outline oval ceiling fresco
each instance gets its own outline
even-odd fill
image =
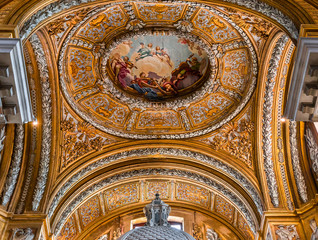
[[[86,16],[68,33],[60,50],[59,65],[61,87],[65,97],[71,106],[83,119],[103,131],[117,136],[140,139],[159,138],[183,138],[197,136],[211,132],[234,118],[248,102],[255,87],[257,71],[257,59],[253,45],[247,34],[224,13],[215,8],[200,6],[194,8],[186,4],[176,3],[158,3],[131,2],[120,4],[109,4],[86,12]]]
[[[167,98],[179,96],[194,91],[201,82],[208,77],[208,60],[207,53],[197,44],[185,38],[180,38],[176,36],[153,35],[151,36],[141,36],[130,39],[118,45],[111,53],[108,65],[108,74],[115,84],[125,91],[137,96],[143,96],[145,99],[153,101],[161,101]]]

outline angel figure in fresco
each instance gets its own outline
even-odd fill
[[[166,61],[171,68],[172,66],[171,59],[169,55],[164,48],[160,48],[159,46],[156,46],[154,53],[154,57],[155,56],[161,60],[162,61]]]
[[[129,58],[126,56],[122,59],[121,59],[119,54],[115,54],[114,58],[111,65],[115,73],[115,77],[126,90],[128,84],[129,86],[133,78],[131,74],[131,69],[133,68],[137,68],[134,64],[130,62]]]
[[[137,61],[146,57],[151,56],[152,56],[151,51],[149,48],[150,47],[146,47],[144,43],[140,43],[140,49],[137,51],[138,55],[135,59]],[[147,46],[151,45],[152,48],[152,44],[147,44],[149,45]]]

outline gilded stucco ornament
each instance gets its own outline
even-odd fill
[[[206,230],[206,236],[207,240],[220,240],[219,236],[218,235],[213,229],[209,228]]]
[[[273,102],[274,94],[273,90],[276,82],[277,71],[280,59],[284,48],[286,44],[289,39],[286,35],[279,38],[274,48],[269,65],[265,90],[263,109],[262,131],[263,139],[262,138],[263,144],[264,166],[265,172],[270,195],[272,204],[277,208],[279,204],[279,196],[277,182],[274,170],[272,142],[272,122]]]
[[[66,192],[69,191],[73,184],[77,182],[81,179],[90,174],[95,170],[105,165],[113,162],[119,160],[124,159],[128,157],[136,157],[156,155],[179,157],[183,157],[193,159],[208,164],[213,167],[229,176],[239,182],[239,183],[249,194],[252,198],[254,202],[257,207],[258,211],[262,216],[264,208],[260,195],[257,190],[250,181],[235,169],[231,167],[225,163],[203,154],[187,150],[180,149],[166,148],[149,148],[147,149],[139,149],[127,151],[123,151],[122,153],[115,154],[99,160],[91,164],[84,168],[80,171],[75,174],[62,185],[59,190],[54,197],[50,205],[48,213],[49,217],[52,217],[55,210],[61,200]]]
[[[23,188],[22,192],[17,208],[16,212],[20,214],[22,213],[25,205],[25,201],[28,193],[29,193],[29,189],[33,174],[35,157],[35,154],[38,141],[37,133],[39,129],[34,125],[32,123],[31,138],[31,147],[29,155],[29,160],[27,168],[26,179]],[[30,55],[26,48],[25,47],[24,52],[27,70],[30,75],[29,78],[29,84],[32,106],[33,114],[36,119],[38,116],[37,109],[37,105],[36,101],[37,97],[37,93],[35,83],[35,79],[33,78],[34,70],[31,61]]]
[[[0,153],[1,153],[4,147],[4,142],[6,135],[6,127],[7,126],[3,125],[1,126],[0,127]],[[0,155],[0,162],[1,164],[1,160],[2,160]]]
[[[152,168],[147,169],[142,169],[125,172],[118,174],[112,176],[102,180],[88,187],[84,190],[68,204],[68,205],[62,212],[60,216],[59,220],[54,228],[54,233],[57,237],[67,219],[73,211],[80,204],[90,195],[112,184],[121,180],[138,177],[145,176],[151,176],[153,175],[158,176],[181,177],[195,181],[202,184],[205,184],[211,188],[221,193],[226,197],[232,201],[237,207],[246,219],[249,226],[254,234],[256,233],[256,224],[250,210],[250,207],[246,203],[242,201],[240,196],[231,189],[227,188],[227,186],[222,184],[219,182],[193,172],[172,169]]]
[[[246,33],[227,16],[214,8],[197,5],[186,12],[184,20],[188,21],[193,12],[196,8],[201,6],[201,11],[208,11],[212,14],[218,15],[223,19],[228,22],[231,27],[240,34],[242,39],[236,39],[226,43],[215,43],[210,46],[199,38],[189,33],[180,31],[173,30],[165,31],[167,35],[173,35],[182,37],[196,43],[209,54],[210,65],[211,73],[209,79],[199,88],[191,94],[174,99],[161,102],[154,102],[148,101],[142,98],[133,97],[116,87],[109,77],[105,70],[110,53],[120,44],[135,37],[157,34],[148,30],[132,31],[116,38],[107,46],[103,43],[97,43],[93,46],[89,43],[83,43],[83,40],[76,39],[74,34],[80,29],[81,25],[85,22],[92,16],[97,15],[111,6],[114,8],[118,5],[107,5],[96,10],[89,12],[87,16],[72,29],[67,36],[62,46],[59,59],[59,67],[61,87],[68,102],[71,106],[83,119],[99,129],[110,134],[126,138],[143,139],[154,139],[158,138],[171,139],[179,139],[193,137],[208,133],[220,127],[229,121],[239,113],[250,99],[255,87],[257,70],[257,60],[255,51],[251,42]],[[69,93],[67,83],[70,80],[65,75],[67,68],[64,64],[68,53],[66,49],[70,44],[74,44],[88,49],[84,51],[92,51],[97,60],[101,57],[102,65],[102,79],[97,78],[96,83],[99,87],[93,87],[87,90],[79,91],[73,96]],[[251,74],[245,86],[244,95],[221,85],[215,78],[218,70],[216,66],[217,61],[221,61],[231,50],[241,49],[242,47],[249,52],[244,58],[244,62],[250,61],[246,58],[250,58],[251,65],[247,68],[251,68]],[[102,100],[109,102],[113,100],[117,102],[112,109],[120,109],[120,119],[117,119],[119,115],[117,110],[113,110],[117,114],[110,112],[110,109],[100,110],[103,106],[98,107],[97,110],[104,112],[96,114],[86,114],[87,105],[92,105],[95,109],[97,105],[93,105],[90,99],[80,104],[79,103],[83,97],[88,97],[92,94],[97,94],[99,91],[105,95],[99,95],[95,102],[107,98],[107,100]],[[153,129],[154,125],[149,127],[153,130],[153,134],[149,134],[148,129],[143,129],[143,126],[147,126],[147,122],[161,122],[165,120],[175,123],[174,127],[178,132],[170,132],[165,129]],[[210,116],[214,116],[215,109],[212,108],[216,102],[221,105],[221,101],[223,101],[222,105],[216,107],[227,108],[232,108],[230,112],[226,111],[226,115],[219,114],[223,119],[206,121],[206,125],[201,126],[206,114]],[[150,109],[162,109],[164,116],[162,119],[156,119],[150,120],[151,117]],[[108,120],[111,118],[116,119],[115,125],[119,122],[123,124],[123,128],[114,127],[114,124],[109,125]],[[124,4],[130,18],[132,14],[131,4]],[[186,110],[191,112],[185,112],[183,107],[188,107],[192,105],[192,109]],[[104,121],[98,120],[106,116],[110,116]],[[239,102],[236,107],[232,107],[235,101]],[[199,104],[205,104],[206,106],[200,108]],[[229,96],[222,100],[220,96]],[[147,119],[142,116],[142,114],[148,115]],[[167,127],[171,123],[163,123]],[[169,113],[165,112],[168,107]],[[85,52],[84,56],[89,56]],[[203,110],[208,113],[202,113]],[[140,121],[147,121],[143,123]]]
[[[92,3],[96,0],[75,0],[71,1],[67,0],[59,0],[48,5],[44,7],[32,15],[32,17],[25,22],[20,32],[21,38],[26,38],[37,25],[46,19],[54,15],[59,13],[64,10],[77,6],[84,3]],[[293,22],[290,18],[285,15],[280,11],[264,2],[257,0],[252,0],[248,1],[242,0],[223,0],[226,2],[239,5],[263,14],[268,17],[273,19],[280,24],[285,27],[294,39],[298,39],[298,31]],[[202,4],[183,1],[179,1],[188,4],[195,7]],[[154,2],[151,0],[147,0],[145,1],[139,1],[142,2]],[[168,0],[163,1],[168,3],[174,1]],[[127,4],[127,1],[122,2]]]
[[[295,225],[280,225],[276,228],[278,228],[275,232],[279,239],[283,240],[287,240],[291,239],[300,240],[297,230]]]
[[[37,65],[40,72],[41,80],[42,107],[42,141],[40,163],[38,175],[34,193],[33,197],[32,206],[33,211],[37,211],[45,190],[50,164],[50,160],[52,136],[52,108],[51,91],[49,79],[49,74],[48,67],[44,51],[41,43],[37,35],[35,34],[31,36],[30,41],[31,44],[36,57]]]
[[[12,240],[33,240],[35,237],[34,230],[30,228],[15,228],[14,230],[13,228],[13,233]]]
[[[297,139],[297,125],[295,121],[290,121],[289,124],[290,138],[290,142],[291,156],[293,164],[294,176],[296,181],[297,189],[302,201],[307,202],[308,201],[307,188],[304,176],[301,168],[299,154]]]
[[[23,154],[24,142],[24,135],[25,131],[23,126],[22,124],[18,124],[16,125],[15,134],[14,145],[12,159],[9,171],[6,180],[2,193],[1,198],[1,205],[6,206],[9,202],[11,198],[16,185],[17,181],[20,171]]]
[[[312,162],[312,167],[315,173],[318,174],[318,146],[315,140],[311,129],[307,127],[305,136],[306,140],[307,146],[309,150],[309,155]]]

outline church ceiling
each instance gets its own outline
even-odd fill
[[[173,178],[161,177],[152,178],[148,176],[146,179],[142,177],[137,180],[130,180],[129,182],[118,184],[115,186],[102,189],[98,194],[92,195],[87,199],[76,206],[76,210],[64,221],[59,234],[58,239],[72,239],[81,234],[78,229],[80,228],[81,232],[85,232],[89,228],[96,228],[96,224],[103,219],[106,221],[107,216],[111,216],[114,212],[125,210],[128,215],[127,206],[132,210],[140,205],[144,205],[144,202],[151,200],[156,193],[160,192],[161,199],[170,204],[172,203],[177,206],[181,204],[185,204],[190,206],[202,208],[216,216],[224,225],[231,225],[235,228],[247,239],[253,239],[253,234],[248,224],[240,212],[236,205],[227,199],[221,194],[196,183],[187,181],[180,179],[176,180]]]
[[[238,195],[224,195],[234,201],[242,216],[249,231],[255,232],[258,219],[264,208],[255,176],[246,178],[239,172],[254,172],[256,164],[253,139],[255,139],[255,101],[253,97],[257,82],[260,59],[269,36],[279,30],[275,25],[256,15],[248,14],[233,8],[218,6],[192,5],[188,3],[162,3],[131,2],[117,3],[83,8],[50,22],[30,38],[39,71],[43,96],[49,93],[48,85],[42,84],[53,74],[59,78],[52,86],[55,90],[59,100],[57,128],[58,132],[58,150],[56,154],[59,160],[56,174],[58,190],[52,193],[48,214],[56,220],[61,220],[54,228],[56,233],[60,232],[62,225],[80,202],[84,201],[89,195],[83,192],[73,200],[67,210],[61,209],[66,191],[74,191],[73,184],[90,176],[103,167],[137,158],[146,159],[156,154],[162,158],[188,159],[199,164],[208,165],[228,178],[237,182],[252,199],[252,205],[247,207],[257,209],[256,216],[246,209],[246,203],[240,202]],[[176,151],[173,146],[148,149],[141,145],[134,150],[135,139],[171,139],[186,139],[215,154],[216,158],[183,148]],[[99,192],[106,181],[91,187],[94,192]],[[51,122],[50,114],[43,117],[43,124]],[[209,184],[219,191],[223,186],[211,182]],[[42,139],[46,145],[50,136],[44,134]],[[47,104],[41,109],[47,112],[52,111]],[[34,209],[38,206],[40,200],[35,200]],[[43,194],[39,184],[38,195]],[[42,167],[43,174],[48,170]],[[51,152],[44,152],[43,157]],[[45,60],[50,67],[46,68]],[[47,55],[48,49],[52,55]],[[41,44],[46,50],[41,49]],[[206,202],[208,208],[210,203]]]
[[[299,128],[296,123],[281,122],[294,48],[293,42],[297,37],[297,31],[292,21],[281,12],[269,5],[256,0],[196,3],[184,1],[76,1],[59,0],[40,9],[28,20],[21,25],[21,36],[24,40],[25,56],[34,113],[39,125],[18,126],[15,131],[18,136],[12,144],[13,162],[1,198],[2,205],[8,206],[15,195],[13,186],[21,184],[21,199],[17,200],[17,213],[42,211],[47,214],[52,233],[62,239],[75,239],[110,216],[120,215],[129,207],[137,208],[149,201],[158,190],[162,199],[176,203],[178,207],[211,214],[212,218],[219,219],[242,239],[251,239],[259,232],[262,219],[268,210],[292,211],[311,197],[312,191],[306,188],[306,176],[302,174],[303,149],[296,140]],[[19,164],[25,164],[25,181],[17,175]],[[293,194],[298,192],[300,198],[296,201]],[[288,181],[295,176],[295,183]]]
[[[92,125],[105,132],[118,136],[138,139],[165,138],[181,138],[197,136],[208,133],[225,124],[235,117],[248,102],[255,87],[257,74],[257,55],[252,41],[242,29],[223,13],[215,8],[192,7],[185,4],[155,4],[138,2],[134,3],[119,4],[88,11],[78,11],[78,18],[59,20],[48,28],[48,33],[55,36],[67,26],[75,24],[72,30],[66,34],[60,51],[58,65],[61,88],[67,100],[77,114]],[[255,28],[246,23],[246,28],[255,34]],[[271,28],[263,29],[265,35]],[[126,33],[132,27],[133,32]],[[131,27],[137,20],[138,24]]]

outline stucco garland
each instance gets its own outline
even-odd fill
[[[14,145],[12,159],[9,171],[6,180],[2,193],[2,198],[1,205],[6,206],[9,202],[11,198],[15,188],[20,171],[23,154],[24,144],[24,138],[25,130],[23,124],[18,124],[16,125],[15,134]]]
[[[272,128],[272,123],[273,121],[272,116],[273,108],[274,92],[273,92],[276,82],[277,71],[283,50],[289,38],[285,34],[278,39],[278,40],[272,52],[272,55],[269,63],[269,67],[267,75],[263,107],[262,133],[263,139],[263,146],[264,168],[265,172],[270,196],[272,204],[277,208],[279,204],[279,196],[277,182],[275,174],[273,161],[272,136],[273,129]]]
[[[301,169],[299,156],[299,152],[297,144],[297,126],[295,121],[290,121],[289,124],[289,128],[290,134],[289,139],[290,137],[290,144],[292,164],[294,173],[295,181],[296,181],[297,189],[302,201],[306,203],[308,201],[307,188],[304,176]]]
[[[38,140],[37,138],[37,134],[38,128],[32,124],[31,137],[31,147],[29,155],[29,159],[27,168],[25,181],[23,187],[22,193],[16,210],[17,213],[20,214],[22,213],[25,205],[25,201],[28,193],[33,174],[35,157],[35,153],[37,145]],[[37,110],[37,105],[36,101],[37,97],[35,84],[35,80],[31,77],[30,79],[29,77],[29,85],[32,105],[32,109],[34,117],[36,118],[38,117]],[[31,75],[34,73],[34,69],[33,69],[31,60],[30,55],[26,48],[25,47],[24,52],[24,53],[26,64],[27,69],[30,74]]]
[[[48,5],[39,10],[33,14],[31,18],[26,21],[21,29],[20,34],[23,39],[27,37],[36,26],[46,19],[50,17],[63,11],[79,5],[82,4],[95,2],[97,0],[59,0]],[[272,19],[283,26],[291,34],[292,38],[297,39],[298,37],[298,31],[291,19],[285,15],[277,9],[261,1],[257,0],[248,0],[250,1],[242,0],[224,0],[222,1],[242,6],[255,11],[264,15]],[[201,4],[190,2],[182,1],[178,1],[181,3],[188,3],[195,6],[200,6]],[[161,2],[175,2],[172,0],[164,0]],[[147,2],[154,2],[156,1],[150,0],[140,0]]]
[[[76,207],[80,204],[90,195],[97,191],[121,180],[138,177],[145,176],[150,176],[154,175],[174,177],[181,177],[185,178],[202,183],[221,193],[226,197],[232,201],[240,210],[246,219],[249,226],[255,235],[257,230],[256,228],[256,224],[253,219],[252,215],[249,210],[249,207],[241,200],[241,196],[239,196],[225,186],[218,182],[207,177],[194,173],[187,171],[172,169],[153,168],[149,168],[145,169],[134,170],[122,173],[106,178],[82,191],[76,198],[69,203],[67,207],[62,213],[54,229],[55,236],[57,236],[62,228],[68,217]]]
[[[239,33],[244,40],[251,54],[252,68],[253,75],[251,78],[250,86],[245,96],[233,112],[217,123],[204,129],[186,133],[178,134],[133,134],[117,130],[114,130],[100,124],[93,120],[90,115],[81,110],[74,102],[72,98],[69,94],[65,83],[64,74],[66,71],[64,64],[65,55],[67,46],[73,35],[83,23],[87,21],[90,17],[115,4],[107,4],[97,10],[92,11],[68,33],[61,48],[58,67],[60,74],[60,85],[65,97],[70,105],[80,117],[102,131],[117,136],[135,139],[180,139],[194,137],[206,134],[222,126],[234,118],[244,107],[247,104],[251,97],[256,85],[256,78],[258,66],[257,59],[254,47],[246,33],[226,15],[219,11],[211,7],[198,4],[196,6],[204,7],[204,8],[221,17],[234,27]],[[162,108],[171,107],[173,108],[183,106],[192,101],[198,101],[205,94],[211,92],[214,78],[212,77],[205,83],[205,85],[193,93],[190,97],[183,99],[179,99],[163,104]],[[106,88],[116,92],[111,92],[116,99],[124,99],[133,105],[128,107],[132,108],[136,106],[147,108],[150,103],[136,99],[129,98],[115,88],[107,86]],[[235,41],[231,43],[234,46],[226,46],[230,44],[226,44],[222,47],[228,47],[225,49],[230,49],[237,45],[238,48],[242,43]],[[138,31],[134,31],[126,35],[131,36],[138,35]],[[183,32],[179,30],[179,34],[189,37],[193,36]],[[213,51],[217,49],[217,43],[214,50],[212,46]],[[191,5],[191,2],[184,2],[187,3]],[[127,6],[128,2],[123,5]],[[133,118],[130,122],[134,122]],[[128,131],[131,128],[127,127]]]
[[[81,179],[90,174],[95,170],[105,165],[113,162],[118,160],[125,159],[131,157],[138,157],[156,155],[178,157],[194,159],[201,162],[209,165],[220,171],[225,173],[230,177],[234,179],[247,191],[253,200],[261,216],[263,214],[264,208],[261,198],[258,192],[251,182],[238,171],[224,163],[206,155],[199,153],[187,150],[170,148],[148,148],[146,149],[138,149],[126,151],[106,157],[95,162],[82,169],[82,170],[73,175],[69,180],[64,183],[54,197],[50,205],[48,212],[48,216],[52,217],[54,211],[66,192],[77,182]]]
[[[314,137],[312,130],[309,128],[307,128],[306,131],[305,137],[307,145],[309,152],[309,156],[312,162],[312,166],[313,170],[317,175],[318,173],[318,145]]]
[[[45,54],[41,43],[37,35],[35,34],[30,37],[30,42],[33,48],[35,54],[38,67],[40,73],[41,81],[42,109],[42,132],[41,153],[39,170],[32,203],[32,210],[37,211],[45,190],[46,185],[48,176],[50,161],[51,148],[52,136],[52,108],[51,91],[49,79],[49,73],[46,60]]]

